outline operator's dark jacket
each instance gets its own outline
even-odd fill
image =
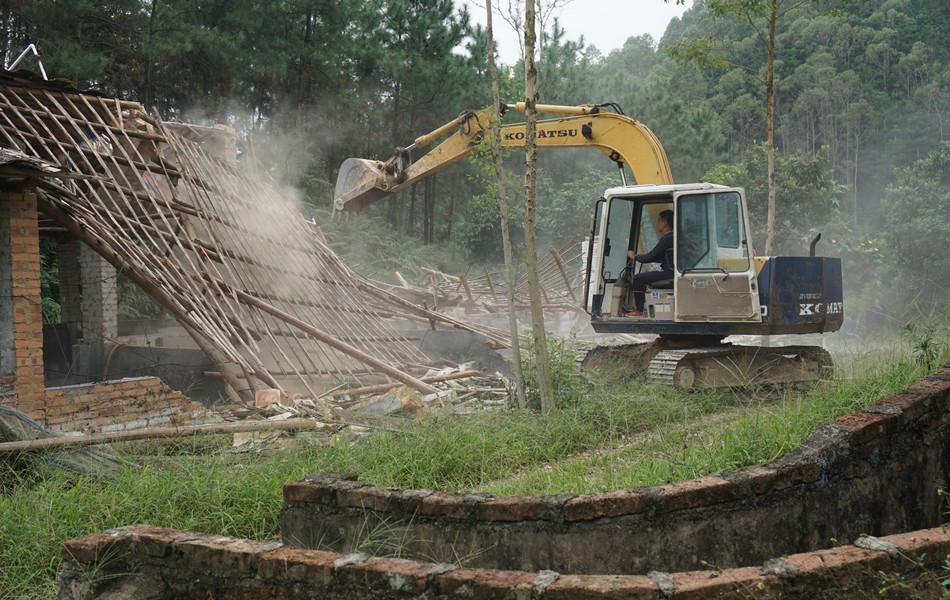
[[[673,272],[673,265],[671,259],[668,255],[667,251],[673,248],[673,232],[668,232],[660,238],[654,248],[645,254],[638,255],[634,258],[641,263],[660,263],[662,271]]]

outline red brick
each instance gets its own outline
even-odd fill
[[[187,533],[178,530],[145,525],[134,525],[118,529],[128,534],[137,552],[153,556],[165,556],[169,554],[173,543]]]
[[[811,460],[796,462],[789,464],[779,464],[782,460],[781,458],[767,465],[776,471],[777,478],[783,482],[785,488],[803,483],[810,483],[818,480],[822,472],[822,465],[815,461]]]
[[[530,496],[502,496],[480,502],[475,505],[475,519],[482,521],[503,521],[508,522],[537,520],[542,512],[538,498]]]
[[[741,488],[746,489],[757,495],[762,495],[790,487],[794,483],[783,477],[781,472],[762,464],[757,464],[727,473],[723,476],[734,482]]]
[[[473,518],[476,505],[465,503],[462,495],[442,492],[435,492],[423,499],[420,507],[419,514],[427,516],[465,520]]]
[[[738,485],[719,477],[705,477],[661,487],[659,500],[661,509],[665,511],[673,511],[713,505],[737,499],[742,495]]]
[[[333,503],[336,490],[333,486],[322,483],[304,481],[287,484],[285,484],[283,488],[284,503],[308,503],[324,505],[332,505]]]
[[[456,595],[462,597],[470,597],[485,600],[503,599],[508,600],[530,600],[535,574],[518,571],[507,571],[480,569],[458,569],[435,577],[435,587],[438,594]]]
[[[427,589],[429,573],[433,565],[410,560],[390,558],[371,558],[364,562],[342,566],[338,571],[338,576],[345,581],[359,586],[391,593],[422,593]]]
[[[214,568],[234,569],[240,572],[250,572],[262,552],[271,549],[274,544],[263,542],[219,536],[202,535],[189,538],[180,538],[174,543],[174,548],[186,556],[188,560]]]
[[[351,489],[341,488],[336,490],[335,502],[337,506],[359,508],[383,512],[389,510],[393,492],[389,490],[373,486],[366,486]]]
[[[119,531],[109,531],[88,535],[75,540],[69,540],[64,543],[61,553],[63,560],[71,560],[82,564],[93,565],[107,558],[113,559],[127,552],[129,547],[130,538],[129,534]]]
[[[699,571],[676,573],[672,574],[673,584],[675,592],[673,597],[677,600],[709,600],[723,598],[747,598],[764,599],[781,597],[781,585],[776,577],[762,575],[759,568],[747,567],[717,571]]]
[[[285,546],[280,548],[263,553],[259,556],[258,571],[259,576],[264,579],[280,579],[290,581],[304,581],[311,585],[328,585],[332,582],[334,569],[334,562],[340,558],[340,554],[316,550],[309,550]]]
[[[661,597],[661,593],[657,585],[646,576],[606,575],[561,575],[558,579],[544,590],[540,597],[545,600],[657,600]]]
[[[878,405],[895,407],[901,409],[906,418],[913,420],[929,410],[928,398],[922,390],[916,390],[912,387],[896,395],[890,396],[879,402]]]
[[[577,496],[565,503],[564,508],[565,521],[591,520],[606,517],[612,517],[643,512],[648,507],[653,505],[655,501],[655,495],[633,490],[623,490],[619,491]]]
[[[922,554],[927,557],[927,562],[932,565],[931,561],[939,563],[950,553],[950,533],[942,527],[887,536],[882,539],[896,545],[903,553],[917,557]]]
[[[848,432],[853,445],[859,445],[864,444],[876,438],[888,435],[894,432],[900,427],[904,420],[900,414],[887,414],[860,412],[850,414],[836,420],[832,423],[840,427]]]
[[[890,567],[890,559],[885,552],[865,550],[854,546],[843,546],[831,549],[792,555],[785,557],[786,562],[799,571],[796,577],[804,586],[815,586],[817,590],[823,586],[844,584],[858,580],[865,576],[868,568],[884,570]]]

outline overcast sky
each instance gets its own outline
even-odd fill
[[[672,17],[680,16],[693,1],[689,0],[683,7],[663,0],[573,0],[556,13],[568,39],[575,40],[583,35],[587,43],[596,47],[605,55],[614,49],[622,47],[628,37],[648,33],[658,41]],[[496,16],[493,21],[502,63],[512,64],[520,58],[518,36],[509,25]],[[456,5],[468,5],[473,22],[485,24],[484,0],[455,0]],[[506,0],[493,0],[494,4],[507,5]]]

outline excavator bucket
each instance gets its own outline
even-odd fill
[[[363,210],[366,206],[390,193],[384,187],[386,183],[386,177],[381,167],[382,163],[378,161],[356,158],[348,158],[342,164],[339,170],[334,195],[334,203],[335,209],[340,211],[357,212]]]

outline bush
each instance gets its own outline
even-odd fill
[[[556,407],[560,409],[577,406],[586,396],[589,387],[581,373],[577,361],[578,356],[575,338],[566,339],[548,336],[547,340],[549,364],[553,391]],[[540,410],[540,400],[538,386],[536,356],[532,337],[522,347],[522,368],[525,380],[527,407]]]

